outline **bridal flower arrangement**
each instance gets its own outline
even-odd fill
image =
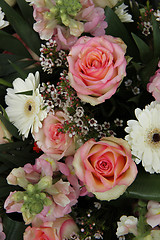
[[[0,0],[0,7],[0,240],[19,240],[94,240],[98,239],[111,240],[117,239],[152,240],[160,239],[160,107],[160,1],[117,0]]]

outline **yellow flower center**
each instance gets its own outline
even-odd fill
[[[155,148],[160,147],[160,129],[154,128],[156,129],[154,129],[150,131],[149,132],[147,136],[147,140],[150,145],[152,145],[152,147],[157,147]]]
[[[34,100],[30,98],[28,99],[27,100],[24,107],[24,112],[27,117],[31,117],[29,116],[33,115],[33,113],[34,113],[36,108],[36,104]]]

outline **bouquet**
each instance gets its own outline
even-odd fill
[[[145,240],[160,239],[160,192],[159,187],[160,175],[160,93],[160,1],[117,0],[0,0],[0,7],[0,239],[15,240],[42,240],[89,240],[102,239],[106,240],[123,239]]]

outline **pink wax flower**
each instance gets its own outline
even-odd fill
[[[35,140],[36,141],[38,146],[43,152],[56,160],[60,160],[62,157],[71,155],[75,153],[75,146],[74,139],[73,137],[69,137],[69,134],[58,131],[62,128],[62,125],[67,118],[67,117],[64,112],[60,111],[58,111],[53,115],[49,115],[44,119],[42,128],[41,129],[40,128],[38,133],[34,133],[33,135]]]
[[[155,73],[150,79],[148,85],[147,83],[147,88],[148,92],[152,93],[152,95],[155,99],[156,101],[160,101],[160,62],[159,60],[158,66],[159,68]]]
[[[77,91],[77,95],[82,101],[87,102],[94,106],[103,102],[111,97],[115,93],[121,82],[124,76],[126,76],[126,67],[127,63],[125,57],[126,46],[121,39],[110,36],[105,35],[100,37],[81,37],[72,48],[67,58],[69,65],[69,78],[71,86]]]
[[[59,218],[52,222],[46,222],[39,226],[27,227],[24,234],[24,240],[37,240],[37,239],[41,240],[45,239],[50,240],[63,240],[64,238],[68,238],[73,234],[77,233],[78,232],[78,228],[76,224],[72,218],[68,215],[65,216],[61,218]]]
[[[93,139],[91,139],[88,141],[78,149],[74,156],[73,165],[75,169],[75,172],[78,177],[85,185],[88,191],[96,195],[97,198],[101,200],[111,200],[117,198],[124,193],[126,189],[134,180],[137,174],[137,169],[136,165],[132,159],[131,152],[128,144],[125,140],[113,137],[105,137],[97,142]]]
[[[147,223],[153,228],[157,226],[158,225],[160,225],[160,203],[159,203],[155,201],[150,200],[148,203],[147,207],[148,211],[146,215]]]

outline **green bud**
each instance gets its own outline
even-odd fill
[[[52,185],[52,177],[50,176],[46,176],[44,177],[38,182],[37,186],[37,190],[40,191],[44,190]]]
[[[23,200],[24,198],[24,192],[23,192],[17,191],[19,192],[15,192],[12,196],[12,197],[15,202],[19,202]]]
[[[40,201],[36,202],[38,201],[34,202],[33,202],[30,207],[29,210],[30,208],[30,213],[32,214],[36,214],[40,213],[43,209],[43,203]]]
[[[27,191],[29,194],[33,194],[35,191],[35,186],[31,184],[28,184],[27,189]]]
[[[49,206],[52,205],[52,201],[48,198],[45,198],[44,200],[44,204],[45,206]]]
[[[51,13],[55,15],[57,15],[59,11],[59,9],[55,6],[53,6],[50,10]]]

